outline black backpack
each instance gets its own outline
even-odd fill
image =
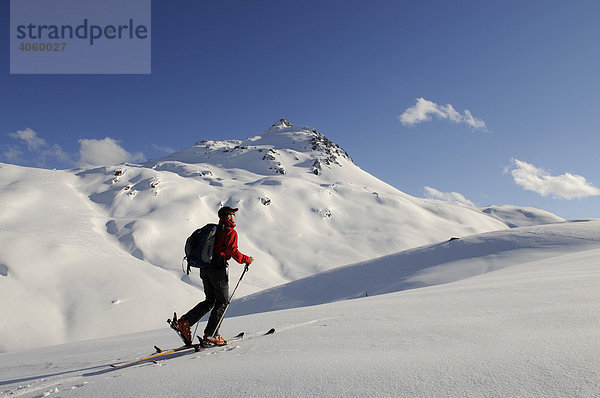
[[[184,259],[187,260],[187,275],[189,275],[190,267],[201,268],[210,266],[212,262],[215,241],[218,225],[210,223],[196,230],[187,238],[185,246],[185,255]]]

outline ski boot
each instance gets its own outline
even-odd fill
[[[223,346],[227,344],[227,341],[217,334],[213,336],[212,334],[207,334],[205,333],[204,337],[202,340],[202,345],[205,346]]]
[[[177,315],[174,313],[173,319],[168,321],[169,325],[175,330],[183,341],[186,346],[192,345],[192,341],[191,330],[189,322],[185,318],[177,319]]]

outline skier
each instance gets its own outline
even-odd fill
[[[238,250],[238,236],[235,230],[235,214],[239,209],[226,206],[218,210],[219,222],[215,239],[215,244],[211,266],[200,268],[200,274],[203,284],[206,298],[181,317],[177,322],[177,328],[188,341],[192,342],[191,327],[207,313],[211,311],[204,333],[204,343],[208,345],[222,345],[227,343],[218,333],[217,329],[228,304],[229,292],[227,261],[232,258],[239,263],[249,265],[255,260],[251,257],[243,254]]]

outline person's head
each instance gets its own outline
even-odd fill
[[[232,208],[228,206],[226,206],[219,209],[218,214],[219,218],[228,220],[233,221],[235,217],[235,213],[240,209],[236,208]]]

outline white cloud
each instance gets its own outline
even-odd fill
[[[35,156],[30,160],[35,165],[43,167],[49,162],[53,162],[55,160],[68,164],[73,164],[70,156],[57,144],[49,145],[43,138],[39,137],[35,131],[30,128],[26,128],[25,130],[19,130],[15,133],[9,133],[9,136],[23,142],[27,145],[27,150]],[[19,148],[14,147],[10,147],[3,150],[3,155],[8,161],[21,162],[23,153]]]
[[[445,193],[438,190],[434,188],[427,186],[423,188],[425,192],[426,197],[431,199],[435,199],[450,202],[454,202],[462,204],[471,207],[475,207],[474,203],[466,198],[462,194],[455,192]]]
[[[49,143],[29,127],[7,135],[19,142],[15,145],[7,145],[0,147],[0,160],[16,164],[31,165],[39,167],[73,167],[78,164],[83,167],[88,166],[109,165],[130,162],[146,161],[142,152],[132,153],[125,150],[116,139],[108,137],[101,140],[91,139],[79,139],[79,155],[65,152],[59,145]],[[75,161],[79,156],[79,162]]]
[[[22,141],[26,143],[29,151],[35,152],[47,147],[45,140],[40,137],[38,137],[36,132],[29,128],[24,129],[26,130],[19,130],[15,133],[8,133],[11,137]]]
[[[463,122],[467,124],[474,129],[487,131],[487,127],[485,121],[482,120],[474,117],[469,110],[465,109],[463,118]]]
[[[553,176],[547,171],[525,162],[515,159],[511,159],[514,167],[510,172],[515,182],[515,183],[527,190],[535,192],[543,196],[552,196],[556,198],[569,199],[580,198],[600,195],[600,190],[587,181],[583,176],[576,175],[568,173],[558,176]]]
[[[422,98],[418,98],[415,106],[408,108],[398,117],[401,123],[406,126],[413,126],[419,123],[430,121],[434,117],[450,120],[455,123],[463,123],[476,130],[488,131],[484,120],[474,117],[471,112],[467,109],[461,114],[450,104],[443,106]]]
[[[140,152],[133,154],[130,153],[120,146],[119,142],[109,137],[107,137],[101,140],[91,139],[83,139],[79,140],[80,146],[80,158],[79,163],[83,166],[90,166],[111,165],[128,162],[144,161],[145,159],[144,155]]]
[[[7,161],[16,164],[21,162],[23,153],[21,150],[15,147],[11,146],[7,146],[2,149],[2,157]]]

